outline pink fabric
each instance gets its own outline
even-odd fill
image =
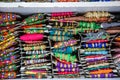
[[[32,34],[27,34],[20,36],[20,39],[24,41],[39,41],[43,40],[44,36],[43,34],[39,34],[36,33]]]
[[[65,16],[72,16],[73,14],[73,12],[55,12],[51,14],[52,17]]]
[[[117,54],[112,58],[120,58],[120,53],[119,53]]]

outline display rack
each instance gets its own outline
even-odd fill
[[[66,2],[68,3],[64,2],[58,2],[60,3],[56,2],[51,3],[49,2],[42,3],[36,2],[6,2],[8,3],[4,2],[0,2],[0,12],[13,12],[18,13],[24,15],[33,14],[31,13],[51,12],[62,12],[67,11],[65,12],[70,11],[79,12],[83,13],[89,11],[103,11],[116,12],[120,12],[120,1],[115,1],[113,2]],[[105,78],[105,80],[120,80],[120,78]],[[82,78],[79,79],[68,79],[71,80],[91,80],[91,78],[88,79]],[[53,78],[55,79],[47,79],[48,80],[69,80],[67,79],[63,79],[65,78],[59,79]],[[36,79],[23,79],[26,80],[38,80]],[[17,80],[23,80],[21,79],[14,79]],[[101,79],[96,79],[99,80],[103,80]],[[43,79],[43,80],[47,80],[45,79]]]
[[[0,12],[15,12],[26,15],[28,14],[42,12],[59,12],[68,11],[81,12],[81,13],[89,11],[104,11],[115,12],[119,12],[120,10],[120,1],[115,1],[113,2],[52,2],[54,3],[47,2],[43,3],[35,2],[12,2],[8,3],[4,2],[0,2]]]

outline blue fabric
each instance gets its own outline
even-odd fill
[[[65,54],[66,53],[72,53],[73,52],[72,47],[67,47]]]
[[[51,29],[53,30],[50,30],[50,35],[54,35],[54,34],[56,30],[55,29]]]
[[[108,51],[102,50],[100,51],[98,51],[94,52],[96,51],[92,52],[84,52],[85,55],[89,55],[96,54],[105,54],[103,55],[108,54]]]
[[[88,47],[91,48],[93,47],[91,43],[90,44],[88,44]],[[87,45],[87,44],[86,44]]]
[[[72,47],[62,47],[64,48],[54,49],[53,52],[63,53],[68,54],[69,53],[70,55],[73,51]]]
[[[82,46],[84,47],[82,48],[87,48],[87,44],[88,46],[88,48],[98,48],[107,47],[106,43],[105,42],[103,43],[90,43],[86,44],[85,42]]]

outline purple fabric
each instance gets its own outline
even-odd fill
[[[108,78],[112,78],[113,77],[113,73],[109,73],[111,74],[108,74]]]
[[[100,78],[105,78],[105,74],[100,74]]]
[[[70,64],[70,68],[72,68],[72,64]]]
[[[68,68],[70,69],[70,71],[71,73],[73,69],[72,68]]]
[[[95,75],[93,74],[90,76],[93,78],[95,78]]]
[[[58,72],[62,71],[61,70],[58,66]]]
[[[63,68],[65,72],[66,70],[67,72],[67,69]]]
[[[60,62],[57,62],[57,67],[60,67]]]
[[[93,62],[101,60],[109,60],[107,58],[103,58],[101,59],[97,59],[87,60],[87,62]]]
[[[107,77],[110,78],[111,78],[111,74],[108,74]]]
[[[68,65],[69,64],[66,64],[66,68],[69,68]]]
[[[75,68],[75,72],[78,72],[78,68]]]
[[[100,74],[100,76],[98,77],[99,74],[96,75],[92,74],[91,77],[93,78],[109,78],[113,77],[113,73],[108,73],[110,74],[105,75],[107,74]]]
[[[76,62],[76,67],[78,67],[78,64]]]
[[[62,64],[62,68],[64,68],[65,64],[64,63],[60,63]]]

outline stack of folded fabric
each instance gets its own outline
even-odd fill
[[[84,57],[84,58],[82,59],[84,63],[85,62],[84,68],[83,66],[86,76],[86,77],[97,78],[107,78],[116,77],[116,75],[114,73],[115,68],[116,70],[115,66],[111,66],[114,64],[112,60],[112,57],[110,53],[110,44],[109,44],[111,40],[111,38],[109,34],[102,30],[99,29],[106,29],[112,26],[113,28],[112,24],[111,26],[106,26],[105,23],[108,25],[109,24],[105,22],[111,22],[113,18],[111,17],[114,16],[107,12],[89,12],[84,15],[85,17],[91,19],[89,20],[94,20],[93,22],[97,23],[95,24],[97,25],[85,25],[88,26],[92,27],[90,29],[94,28],[94,30],[96,26],[98,32],[93,32],[85,34],[83,34],[84,36],[82,40],[81,47],[84,51],[83,53],[82,51],[82,53]],[[102,23],[104,22],[104,24],[100,24]]]
[[[45,15],[41,13],[37,13],[39,14],[36,14],[24,19],[22,23],[21,22],[22,28],[21,26],[22,30],[20,32],[21,36],[20,37],[21,43],[20,47],[21,45],[21,52],[22,56],[21,57],[22,61],[21,65],[22,63],[21,72],[22,78],[49,78],[49,75],[51,67],[50,64],[51,66],[51,62],[50,51],[49,53],[50,49],[48,39],[45,33],[45,30],[47,30],[47,28],[45,28],[46,23],[45,25],[46,20]]]
[[[51,50],[53,54],[53,71],[54,77],[59,78],[76,78],[80,77],[80,68],[78,56],[78,50],[80,42],[80,39],[79,35],[74,34],[72,31],[67,31],[63,28],[66,27],[66,28],[71,26],[72,22],[68,22],[71,24],[66,25],[64,22],[60,22],[57,20],[64,19],[66,17],[72,16],[72,13],[70,12],[59,12],[61,13],[57,12],[59,13],[51,13],[51,15],[49,19],[50,19],[50,23],[49,24],[51,25],[52,29],[49,29],[49,36],[48,36],[51,41]],[[75,38],[77,37],[78,39]],[[65,26],[63,25],[65,24]]]
[[[120,69],[120,34],[118,34],[117,37],[116,36],[112,43],[112,47],[111,52],[112,50],[111,54],[113,55],[114,62],[115,64],[118,68],[119,71]]]
[[[84,69],[86,73],[86,77],[99,78],[104,78],[109,77],[107,78],[114,77],[113,72],[114,67],[110,67],[114,64],[111,62],[110,63],[111,58],[109,51],[109,45],[110,47],[109,42],[109,38],[107,33],[103,33],[102,35],[102,31],[100,34],[100,31],[98,35],[95,35],[97,36],[99,35],[100,36],[95,38],[97,39],[89,40],[87,42],[83,42],[82,45],[82,47],[85,51],[83,53],[85,61],[86,62],[84,66]],[[95,33],[90,33],[93,34]]]
[[[17,21],[20,17],[19,15],[11,13],[0,13],[0,78],[3,79],[9,79],[13,78],[12,79],[17,77],[17,75],[19,72],[20,62],[20,58],[19,49],[17,45],[18,43],[17,38],[18,34],[16,33],[17,29],[19,29],[16,24],[20,22],[18,21]]]

